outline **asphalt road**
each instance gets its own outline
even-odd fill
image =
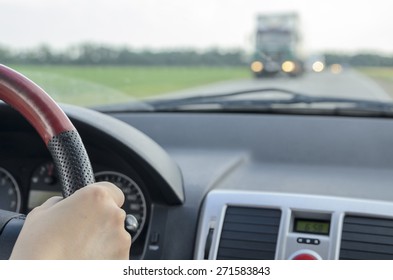
[[[216,94],[230,92],[234,92],[240,90],[263,88],[279,88],[286,89],[313,96],[321,96],[364,99],[369,100],[388,101],[393,102],[392,98],[375,82],[370,78],[354,70],[347,69],[339,74],[334,74],[329,72],[317,73],[307,73],[297,78],[282,76],[272,78],[250,79],[236,80],[217,83],[197,88],[177,92],[170,96],[204,94],[202,95]]]

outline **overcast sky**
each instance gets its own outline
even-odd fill
[[[296,11],[301,15],[304,47],[306,51],[327,50],[345,51],[376,50],[393,54],[393,5],[391,0],[328,0],[324,1],[312,0],[0,0],[0,45],[21,48],[34,46],[44,43],[59,48],[73,44],[90,41],[107,44],[126,45],[135,48],[198,48],[202,49],[214,47],[223,48],[243,48],[250,49],[255,25],[255,16],[260,13]]]

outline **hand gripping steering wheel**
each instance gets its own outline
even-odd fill
[[[89,158],[78,132],[65,114],[50,96],[38,86],[22,75],[4,65],[0,65],[0,99],[7,103],[25,117],[36,130],[45,143],[53,159],[62,187],[63,196],[67,197],[72,194],[78,189],[94,182],[94,175]],[[23,225],[24,216],[20,214],[7,211],[0,210],[0,259],[8,259],[11,253],[18,235]],[[127,216],[127,221],[131,218]]]

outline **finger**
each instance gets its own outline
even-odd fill
[[[117,205],[120,207],[124,204],[125,198],[123,193],[120,188],[113,184],[112,183],[103,181],[104,182],[100,182],[89,185],[84,188],[100,188],[110,195]]]
[[[57,196],[55,196],[50,198],[41,205],[40,208],[44,208],[46,209],[51,207],[56,204],[62,200],[63,200],[63,197]]]

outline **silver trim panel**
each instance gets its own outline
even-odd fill
[[[212,225],[211,220],[215,221],[213,239],[209,254],[209,259],[216,259],[225,214],[227,206],[235,206],[265,208],[280,209],[282,213],[276,251],[275,259],[287,259],[292,256],[294,252],[311,248],[314,251],[324,259],[338,259],[343,221],[345,214],[356,214],[366,216],[385,218],[393,218],[393,202],[355,199],[329,196],[305,195],[300,194],[261,192],[231,191],[223,190],[213,190],[207,196],[204,202],[199,222],[194,258],[197,259],[204,259],[206,237]],[[294,213],[299,212],[317,215],[331,215],[330,233],[329,236],[317,236],[322,243],[318,246],[296,244],[297,237],[316,238],[316,235],[310,234],[296,233],[292,231],[291,224]]]

